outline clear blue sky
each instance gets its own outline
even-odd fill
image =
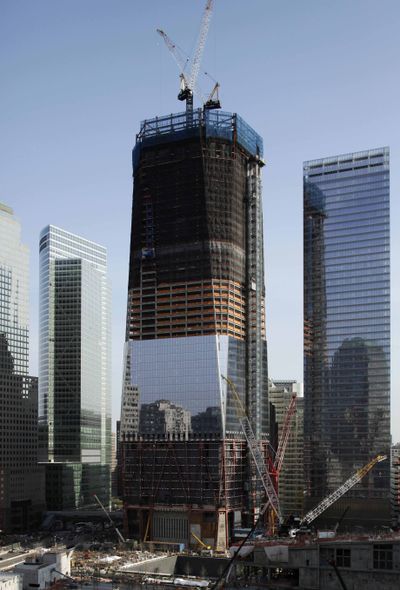
[[[180,110],[177,67],[154,30],[160,26],[189,54],[194,45],[205,0],[2,0],[0,24],[0,151],[1,171],[0,200],[13,207],[23,226],[23,239],[31,247],[31,371],[37,374],[38,280],[38,234],[49,222],[107,246],[113,291],[113,417],[119,416],[127,283],[132,184],[131,151],[141,119]],[[392,167],[392,418],[394,440],[400,440],[399,298],[400,188],[399,62],[400,1],[394,0],[217,0],[202,67],[220,81],[223,109],[238,112],[264,137],[266,164],[264,171],[264,210],[266,257],[269,371],[272,378],[302,378],[302,160],[390,145]],[[204,93],[213,84],[204,77],[200,80]]]

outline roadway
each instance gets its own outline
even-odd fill
[[[24,562],[27,556],[36,552],[37,549],[26,551],[18,551],[2,553],[0,549],[0,571],[5,571],[19,564]]]

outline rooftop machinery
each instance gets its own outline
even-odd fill
[[[208,32],[214,4],[214,0],[207,0],[203,15],[196,46],[192,59],[183,57],[181,52],[178,47],[163,30],[157,28],[157,33],[162,37],[167,47],[173,56],[177,64],[180,71],[180,91],[177,98],[181,101],[186,101],[186,111],[190,114],[193,110],[193,94],[201,95],[197,85],[198,76],[200,71],[200,67]],[[220,103],[218,95],[219,83],[216,82],[208,100],[201,99],[205,109],[211,109],[220,108]],[[186,68],[191,61],[191,70],[188,74],[185,72]]]

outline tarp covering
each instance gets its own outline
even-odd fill
[[[245,557],[249,555],[253,552],[255,546],[251,545],[244,545],[244,546],[240,548],[239,555],[241,557]],[[235,546],[231,546],[229,549],[231,556],[237,552],[239,548],[240,547]]]
[[[284,545],[276,545],[264,547],[265,554],[268,560],[276,562],[288,562],[288,546]]]

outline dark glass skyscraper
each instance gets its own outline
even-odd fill
[[[121,421],[124,499],[130,535],[158,541],[175,541],[198,544],[191,532],[214,546],[225,547],[235,512],[252,511],[258,504],[256,490],[247,471],[246,444],[236,417],[233,399],[222,376],[229,376],[235,383],[259,439],[266,439],[269,428],[264,311],[264,284],[261,187],[262,139],[238,115],[225,112],[199,110],[143,121],[133,153],[134,182],[124,388]]]
[[[371,524],[388,518],[390,435],[390,254],[389,231],[389,148],[384,148],[304,162],[304,313],[305,429],[307,504],[311,506],[337,487],[350,475],[379,453],[388,454],[388,460],[372,470],[369,475],[327,513],[327,517],[341,512],[344,506],[350,506],[349,519]]]

